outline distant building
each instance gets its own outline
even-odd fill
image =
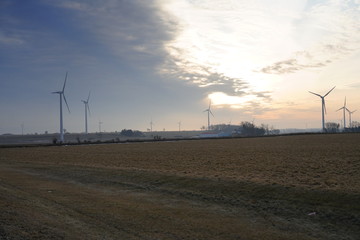
[[[204,132],[199,135],[199,138],[210,138],[225,137],[231,137],[232,135],[233,134],[229,133],[221,131],[222,132]]]

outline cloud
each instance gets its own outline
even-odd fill
[[[292,58],[294,59],[290,59],[274,63],[274,64],[261,69],[260,72],[268,74],[284,74],[293,73],[302,70],[312,68],[318,68],[326,66],[326,65],[332,61],[328,60],[325,62],[320,62],[304,64],[299,63],[298,59]]]
[[[171,38],[172,30],[171,23],[166,20],[166,15],[160,11],[157,5],[157,1],[125,0],[120,1],[110,0],[99,1],[93,0],[42,0],[35,3],[24,3],[18,0],[4,4],[4,14],[0,14],[0,48],[4,54],[0,58],[5,58],[6,64],[12,66],[23,64],[34,69],[34,65],[61,66],[67,68],[81,65],[91,67],[105,65],[117,65],[120,69],[124,68],[137,73],[144,71],[149,75],[157,65],[161,63],[167,54],[163,48],[164,42]]]
[[[28,34],[24,31],[17,28],[15,27],[20,24],[19,20],[14,17],[9,13],[5,10],[11,8],[12,8],[14,4],[9,1],[2,1],[0,4],[0,47],[4,47],[21,45],[25,43],[26,41],[25,39]]]
[[[246,109],[252,112],[260,111],[264,111],[268,108],[263,106],[265,104],[261,104],[259,100],[262,100],[262,102],[270,102],[271,100],[270,93],[266,92],[258,92],[258,93],[249,91],[251,92],[247,92],[240,95],[230,95],[226,93],[222,92],[213,92],[209,94],[209,98],[215,107],[228,107],[238,109]]]
[[[353,83],[346,85],[346,87],[353,88],[358,89],[356,88],[360,88],[360,82],[356,82],[354,83]]]
[[[265,98],[270,100],[271,90],[262,91],[258,89],[259,84],[254,88],[254,82],[258,82],[261,77],[253,71],[260,63],[265,61],[279,46],[287,46],[291,48],[292,43],[287,43],[287,38],[284,37],[283,42],[279,43],[273,32],[278,30],[280,36],[284,36],[291,31],[291,26],[282,20],[287,18],[296,19],[304,1],[298,1],[294,4],[289,5],[286,1],[282,1],[283,4],[274,4],[270,9],[260,1],[249,2],[233,1],[225,1],[221,2],[212,0],[206,1],[194,1],[181,0],[177,1],[163,1],[162,9],[172,17],[171,21],[176,23],[173,38],[166,41],[164,47],[168,54],[163,64],[158,68],[160,74],[183,80],[206,90],[210,93],[221,92],[231,96],[243,97],[247,95],[257,95],[255,101],[261,102]],[[281,6],[285,4],[288,8]]]
[[[17,34],[11,33],[0,32],[0,45],[8,45],[12,46],[21,45],[25,43],[25,41],[22,37]]]
[[[164,55],[163,42],[171,38],[172,30],[170,23],[164,20],[165,17],[161,11],[159,11],[156,1],[125,0],[121,1],[108,0],[100,1],[92,0],[88,1],[82,0],[76,0],[72,1],[57,1],[56,6],[74,11],[76,18],[81,26],[89,32],[94,34],[92,36],[104,46],[108,47],[111,52],[116,56],[136,61],[145,62],[152,65],[151,61],[159,62],[161,57]]]
[[[296,27],[299,32],[295,33],[297,37],[302,40],[303,50],[299,51],[295,51],[285,60],[278,61],[264,67],[260,68],[259,72],[270,74],[282,74],[293,73],[304,70],[316,69],[324,67],[331,63],[357,52],[360,50],[360,28],[358,23],[360,19],[359,3],[348,1],[331,1],[320,3],[310,6],[306,13],[304,13],[302,18],[296,22]],[[354,4],[359,5],[354,8]]]

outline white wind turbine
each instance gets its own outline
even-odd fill
[[[153,126],[154,124],[151,117],[150,126],[150,132],[154,131],[153,130]]]
[[[350,121],[349,127],[352,128],[352,124],[351,115],[358,110],[351,111],[347,108],[345,109],[348,111],[349,115],[349,123]]]
[[[346,107],[346,98],[345,96],[344,106],[338,109],[337,111],[342,110],[343,110],[343,126],[345,130],[346,127],[346,114],[345,113],[347,108]]]
[[[63,98],[65,102],[68,110],[70,114],[70,110],[68,105],[66,99],[64,92],[66,84],[68,72],[66,72],[66,74],[62,90],[61,91],[51,92],[54,94],[59,94],[60,98],[60,142],[63,143],[64,141],[64,137],[63,120],[62,104],[62,100]]]
[[[210,130],[210,113],[214,118],[214,116],[211,110],[211,102],[210,100],[209,105],[208,109],[207,109],[202,112],[207,112],[208,118],[208,130]]]
[[[313,94],[321,98],[322,102],[322,129],[324,133],[325,131],[325,116],[323,116],[327,113],[326,112],[325,97],[337,86],[334,86],[334,87],[323,96],[322,96],[319,94],[309,91],[309,93]]]
[[[89,92],[88,97],[86,101],[84,100],[80,100],[84,103],[85,107],[85,133],[88,134],[88,125],[87,118],[88,112],[89,110],[89,115],[91,114],[90,111],[89,105],[90,91]]]

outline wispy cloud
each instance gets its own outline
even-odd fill
[[[326,64],[331,63],[330,59],[325,62],[317,62],[304,64],[300,63],[298,59],[294,58],[283,61],[277,62],[270,66],[261,69],[260,72],[270,74],[283,74],[292,73],[305,69],[314,68],[318,68],[326,66]]]
[[[11,33],[0,32],[0,45],[4,45],[11,46],[21,45],[25,43],[25,40],[20,36],[22,35]]]
[[[359,3],[355,1],[326,1],[309,7],[307,11],[300,20],[296,22],[296,26],[299,32],[295,34],[302,42],[301,46],[303,50],[293,52],[287,60],[278,61],[260,69],[260,72],[270,74],[279,74],[294,73],[303,70],[315,69],[324,67],[333,62],[359,51],[360,49],[360,28],[358,23],[360,19]]]
[[[28,34],[23,30],[17,28],[16,26],[20,24],[19,20],[13,17],[12,15],[4,10],[10,7],[11,7],[12,3],[9,1],[2,1],[0,4],[0,47],[4,47],[20,45],[25,43],[26,41],[26,37]]]
[[[273,81],[272,85],[279,82],[280,75],[307,71],[316,72],[337,61],[358,52],[360,48],[359,1],[349,1],[275,1],[270,4],[261,0],[248,2],[236,1],[198,1],[178,0],[176,1],[163,1],[162,9],[173,16],[172,21],[176,22],[176,31],[174,37],[165,43],[165,49],[168,54],[167,59],[158,71],[163,74],[168,74],[208,90],[208,96],[217,96],[222,105],[228,100],[230,106],[245,107],[244,98],[254,106],[258,104],[266,108],[265,102],[272,101],[272,89],[261,88],[264,84]]]
[[[215,72],[214,69],[208,66],[195,64],[184,60],[178,59],[172,62],[171,63],[169,58],[165,68],[163,67],[159,70],[162,75],[171,78],[179,79],[202,88],[206,89],[209,98],[211,99],[215,106],[222,107],[229,107],[233,108],[246,107],[258,105],[258,102],[267,102],[271,101],[271,91],[255,91],[248,82],[240,78],[231,77],[227,76],[223,73]]]
[[[286,49],[294,49],[297,45],[292,41],[287,41],[292,31],[292,26],[286,19],[290,21],[299,18],[301,10],[305,7],[305,1],[295,1],[290,4],[286,1],[280,1],[269,6],[261,1],[244,2],[240,1],[224,1],[220,2],[215,0],[203,1],[195,1],[179,0],[181,1],[163,1],[162,9],[173,16],[172,21],[176,21],[176,35],[164,44],[168,55],[167,61],[160,67],[159,72],[169,74],[203,88],[207,88],[209,93],[214,92],[221,92],[227,95],[242,98],[248,95],[253,101],[261,103],[271,95],[270,90],[261,90],[253,85],[254,81],[258,81],[260,77],[254,74],[254,70],[269,60],[273,59],[273,55],[280,56],[288,56],[291,51]],[[277,53],[278,48],[285,49],[285,52]]]

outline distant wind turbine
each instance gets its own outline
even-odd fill
[[[319,94],[309,91],[309,93],[313,94],[321,98],[322,102],[322,129],[324,133],[325,131],[325,116],[323,116],[327,113],[326,112],[325,97],[337,86],[334,86],[334,87],[323,96],[322,96]]]
[[[98,121],[99,127],[99,133],[101,133],[101,126],[103,123],[99,118],[99,123]]]
[[[345,96],[344,106],[338,109],[337,111],[342,110],[343,110],[343,126],[345,130],[346,127],[346,114],[345,113],[347,108],[346,107],[346,98]]]
[[[210,113],[214,118],[214,116],[211,110],[211,102],[210,100],[209,105],[208,109],[207,109],[202,112],[207,112],[208,118],[208,130],[210,130]]]
[[[66,84],[68,72],[66,72],[66,74],[62,90],[61,91],[51,92],[54,94],[59,94],[60,98],[60,141],[61,143],[64,142],[64,137],[63,120],[62,104],[62,100],[63,98],[65,102],[68,110],[70,114],[70,110],[68,105],[66,99],[64,92]]]
[[[150,125],[150,132],[152,132],[153,126],[154,124],[151,118]]]
[[[349,115],[349,119],[350,125],[349,123],[350,128],[352,128],[352,124],[351,115],[358,110],[351,111],[347,108],[345,109],[348,111]]]
[[[180,133],[181,129],[181,122],[182,121],[178,122],[179,130]]]
[[[88,96],[88,97],[86,101],[84,100],[80,100],[84,103],[85,107],[85,133],[88,134],[88,124],[87,120],[88,110],[89,112],[89,116],[90,114],[89,102],[90,94],[90,90]]]

